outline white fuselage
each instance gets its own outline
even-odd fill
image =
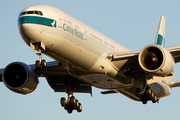
[[[134,100],[138,100],[134,91],[134,87],[124,90],[118,90],[121,86],[125,84],[130,84],[124,82],[123,78],[121,75],[118,77],[123,79],[118,80],[114,79],[118,75],[118,70],[114,64],[106,57],[107,53],[111,53],[120,52],[130,51],[130,50],[95,30],[65,13],[58,9],[50,6],[42,5],[35,5],[37,6],[32,6],[25,9],[21,12],[27,12],[23,14],[20,14],[18,24],[19,22],[19,26],[20,32],[24,40],[28,45],[32,47],[32,44],[35,43],[41,42],[43,49],[43,53],[58,61],[75,68],[84,71],[90,74],[79,76],[79,78],[96,87],[105,89],[114,90],[123,94],[131,98],[133,97]],[[160,82],[158,83],[154,83],[154,86],[162,87],[165,92],[159,94],[158,97],[162,97],[166,96],[170,94],[169,88],[166,92],[165,86],[166,84]],[[33,14],[26,11],[41,11],[43,15]],[[111,82],[108,81],[111,80]]]

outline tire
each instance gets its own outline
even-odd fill
[[[66,98],[65,100],[64,96],[63,98],[61,98],[60,102],[62,107],[66,106],[65,105]]]
[[[139,91],[137,94],[136,92],[137,97],[139,97],[139,99],[141,95]]]
[[[77,99],[74,105],[74,109],[77,109],[79,107],[79,103]]]
[[[43,60],[41,62],[42,67],[45,68],[46,66],[46,62],[47,61]]]
[[[152,92],[150,88],[148,86],[145,91],[145,93],[146,97],[150,98],[151,92]]]
[[[76,101],[75,97],[73,96],[71,97],[70,98],[70,105],[73,106],[75,105]]]
[[[71,109],[67,109],[67,111],[70,115],[71,114],[73,110]]]
[[[36,67],[36,68],[40,68],[41,63],[40,62],[38,59],[35,63]]]
[[[138,88],[136,90],[136,96],[139,97],[141,96],[141,90],[142,89]]]
[[[82,106],[80,102],[79,105],[77,109],[78,112],[81,112],[82,110]]]
[[[149,98],[151,101],[153,97],[154,98],[155,95],[154,94],[152,90],[151,93],[149,97]]]
[[[153,98],[152,97],[152,102],[155,103],[157,102],[157,98],[155,94]]]
[[[142,101],[143,104],[147,104],[147,101],[145,100]]]
[[[67,110],[68,110],[68,108],[67,104],[64,104],[64,109]]]

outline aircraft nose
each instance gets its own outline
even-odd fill
[[[29,16],[22,16],[24,17],[19,17],[18,22],[19,31],[22,37],[25,42],[25,43],[29,45],[30,43],[33,39],[33,38],[35,35],[31,33],[34,31],[34,28],[32,24],[34,23],[33,17]]]
[[[30,27],[24,27],[28,25],[25,24],[31,24],[29,23],[33,24],[34,22],[33,17],[29,16],[25,16],[27,17],[19,17],[18,22],[18,26],[23,28],[26,29],[30,28],[29,29],[31,28],[32,30],[32,26]]]

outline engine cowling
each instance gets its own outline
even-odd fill
[[[142,69],[146,72],[153,75],[158,76],[164,76],[162,77],[169,75],[173,72],[174,66],[175,63],[173,58],[170,52],[165,48],[161,46],[153,44],[154,45],[149,45],[145,47],[141,50],[139,55],[138,58],[139,64]]]
[[[28,65],[24,63],[18,62],[14,62],[6,66],[6,68],[5,68],[2,76],[4,84],[5,84],[7,88],[8,88],[14,92],[22,94],[27,94],[33,92],[36,88],[38,84],[38,78],[36,74],[32,68]]]

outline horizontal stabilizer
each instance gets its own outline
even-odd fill
[[[168,84],[170,88],[176,87],[180,87],[180,81],[175,81],[177,82],[169,82]]]
[[[175,76],[173,71],[172,74],[170,76],[162,77],[158,76],[154,76],[153,78],[147,80],[147,84],[151,84],[159,81],[164,81],[162,80],[173,78]]]

